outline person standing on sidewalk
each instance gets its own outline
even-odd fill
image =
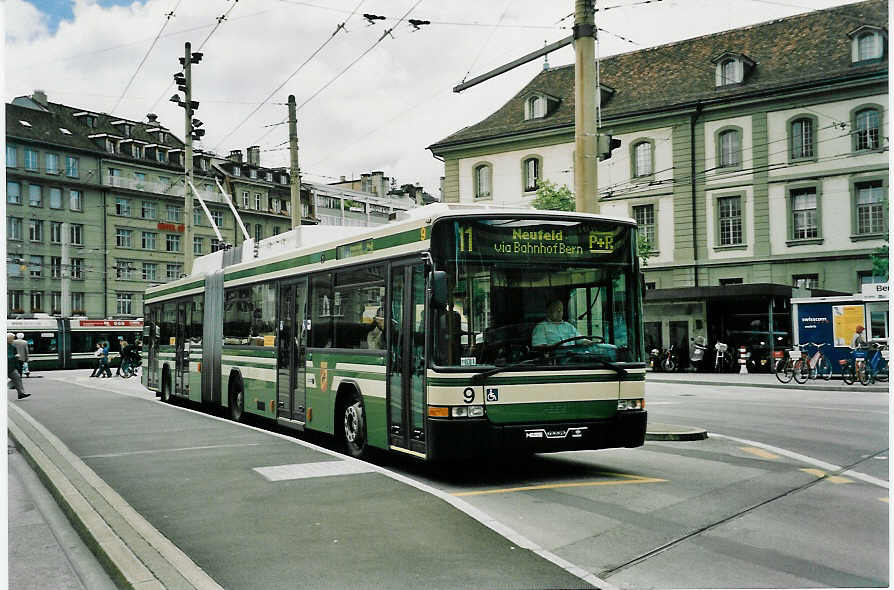
[[[102,367],[102,342],[96,342],[96,349],[94,352],[95,362],[93,370],[90,377],[99,377],[101,373]]]
[[[16,350],[17,356],[19,360],[22,364],[20,370],[20,374],[23,376],[30,376],[29,361],[29,347],[28,343],[24,338],[24,333],[20,332],[16,334],[16,338],[13,342],[13,345]]]
[[[100,358],[100,378],[111,378],[112,376],[109,366],[109,344],[107,340],[103,342],[102,354]]]
[[[7,333],[7,355],[8,365],[7,372],[10,380],[11,388],[15,388],[18,395],[18,399],[23,399],[31,396],[24,389],[21,377],[21,361],[18,359],[16,350],[13,344],[16,336],[12,333]]]

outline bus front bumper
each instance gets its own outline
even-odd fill
[[[449,460],[476,457],[502,452],[515,453],[538,453],[642,446],[645,438],[647,418],[647,410],[620,412],[611,419],[556,423],[504,424],[494,424],[485,419],[428,419],[428,459],[433,460]]]

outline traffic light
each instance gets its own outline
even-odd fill
[[[597,138],[597,149],[599,162],[611,158],[611,152],[615,149],[621,147],[621,139],[614,138],[610,135],[599,134]]]

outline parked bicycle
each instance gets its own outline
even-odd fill
[[[141,365],[141,356],[137,353],[122,356],[121,365],[121,374],[123,378],[127,378],[138,375]]]
[[[850,385],[857,381],[866,386],[877,381],[885,383],[888,379],[888,349],[886,345],[872,342],[866,347],[851,349],[848,358],[840,361],[842,368],[842,378],[845,383]]]
[[[822,348],[830,345],[827,343],[805,343],[801,345],[795,345],[799,350],[801,354],[801,362],[799,365],[799,370],[794,371],[793,376],[796,382],[800,384],[806,383],[809,378],[821,378],[825,380],[831,379],[832,373],[832,366],[831,361],[822,353]],[[813,347],[817,350],[809,357],[805,349],[805,348]]]
[[[714,372],[727,372],[732,364],[732,358],[728,349],[728,345],[720,342],[715,342],[715,353]]]

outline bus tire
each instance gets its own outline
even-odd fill
[[[349,455],[356,458],[361,458],[368,455],[367,432],[363,402],[359,393],[353,387],[347,394],[342,409],[342,423],[345,446]]]
[[[241,378],[231,379],[229,399],[229,413],[232,420],[237,422],[241,422],[244,416],[244,389]]]

